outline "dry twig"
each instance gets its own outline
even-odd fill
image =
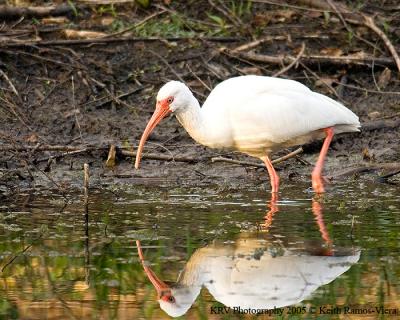
[[[19,99],[20,97],[20,96],[16,88],[5,72],[0,68],[0,73],[4,78],[7,82],[14,93]]]
[[[66,4],[60,4],[62,5],[42,6],[30,6],[26,7],[14,6],[0,5],[0,18],[13,18],[22,16],[27,17],[39,17],[37,18],[48,16],[60,16],[69,14],[74,13],[76,9],[72,5]],[[83,10],[86,6],[79,5],[79,10]]]
[[[375,24],[374,19],[370,16],[365,15],[361,13],[355,13],[348,9],[346,5],[334,3],[332,0],[325,1],[317,0],[299,0],[297,1],[312,7],[317,8],[324,10],[333,8],[338,15],[342,22],[346,21],[353,24],[360,25],[364,25],[370,29],[380,37],[391,54],[396,65],[398,70],[400,71],[400,58],[395,48],[389,39],[383,31]]]
[[[245,44],[243,44],[231,50],[232,53],[249,50],[254,48],[265,42],[277,40],[285,40],[288,38],[285,36],[267,36],[260,39],[255,40]]]
[[[345,169],[345,170],[337,172],[334,174],[327,177],[329,180],[353,175],[368,172],[375,171],[383,169],[390,170],[395,170],[395,172],[393,175],[397,174],[396,172],[400,169],[400,165],[399,161],[394,163],[382,163],[366,164],[362,164],[357,167]],[[382,176],[382,177],[386,177],[384,176],[390,177],[391,175],[387,175]]]
[[[266,168],[264,164],[251,162],[247,161],[241,161],[227,158],[223,157],[219,156],[221,157],[215,157],[211,159],[211,162],[224,162],[241,165],[247,166],[251,166],[261,168]],[[301,153],[303,150],[301,147],[286,155],[271,161],[273,163],[271,164],[276,164],[296,156]]]
[[[302,55],[298,61],[302,63],[308,65],[320,65],[324,64],[340,66],[357,65],[362,66],[366,66],[370,67],[374,63],[375,65],[388,66],[394,66],[394,62],[393,59],[384,57],[364,57],[342,56],[332,56],[310,55]],[[296,58],[291,56],[285,56],[281,55],[277,56],[273,56],[248,52],[233,52],[227,49],[223,49],[221,52],[229,56],[236,58],[240,58],[248,60],[257,62],[281,65],[284,64],[289,64]]]
[[[302,46],[300,51],[294,60],[288,65],[279,71],[273,74],[272,76],[274,77],[278,77],[283,74],[287,72],[289,70],[294,66],[298,64],[299,61],[303,55],[305,50],[305,44],[303,41]]]
[[[379,179],[384,181],[391,177],[392,177],[396,175],[400,174],[400,169],[398,169],[394,171],[384,175],[380,176],[379,175]]]
[[[117,37],[103,38],[89,39],[67,40],[51,40],[45,41],[41,40],[25,41],[8,41],[0,42],[0,48],[26,47],[41,46],[39,47],[58,46],[90,45],[98,44],[99,45],[105,45],[110,43],[127,42],[152,42],[179,41],[190,41],[194,40],[216,42],[222,43],[227,42],[235,42],[242,41],[242,38],[238,37],[143,37],[127,36],[125,37]]]
[[[373,18],[369,16],[364,15],[364,24],[372,30],[380,37],[391,54],[396,63],[396,65],[400,73],[400,58],[395,48],[389,39],[386,35],[375,23]]]
[[[135,29],[148,21],[168,11],[164,10],[166,9],[161,9],[161,10],[152,14],[151,14],[139,22],[133,25],[122,30],[105,36],[103,39],[112,38],[116,37],[131,31]]]
[[[84,181],[83,185],[84,187],[84,191],[85,205],[86,207],[88,202],[89,188],[89,164],[85,163],[83,167],[84,171]]]
[[[97,150],[109,150],[109,146],[76,146],[48,145],[32,146],[0,145],[0,151],[27,151],[29,150],[37,152],[42,151],[65,151],[62,154],[36,160],[35,163],[57,158],[69,156]],[[196,163],[206,161],[216,162],[220,161],[265,168],[265,166],[263,165],[251,162],[246,162],[220,157],[216,157],[212,158],[208,157],[190,157],[169,155],[157,154],[147,154],[143,154],[143,159],[167,161],[181,162]],[[282,157],[276,159],[271,162],[276,164],[296,156],[302,152],[303,148],[299,148]],[[136,157],[136,152],[116,147],[117,151],[117,154],[130,157]]]
[[[241,27],[242,26],[242,22],[240,20],[227,10],[226,6],[220,1],[218,1],[219,3],[217,6],[214,2],[214,0],[208,0],[209,4],[216,10],[226,17],[229,21],[231,21],[233,25],[237,27]]]

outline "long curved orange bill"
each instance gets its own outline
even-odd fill
[[[152,269],[145,264],[144,258],[140,242],[141,241],[137,240],[136,243],[140,261],[141,261],[144,270],[148,278],[153,285],[157,292],[157,296],[159,300],[161,299],[165,300],[169,297],[171,296],[171,289],[167,284],[157,277],[157,276],[152,270]]]
[[[157,103],[156,108],[145,129],[140,140],[139,145],[136,156],[135,164],[135,168],[138,169],[140,164],[142,153],[145,143],[147,139],[150,134],[161,120],[168,114],[171,112],[171,111],[168,104],[160,102],[161,103]]]

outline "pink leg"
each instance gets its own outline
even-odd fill
[[[264,224],[261,225],[264,230],[267,231],[272,224],[275,213],[279,211],[277,204],[278,200],[278,194],[276,193],[272,193],[271,200],[269,205],[270,209],[266,214],[265,216],[265,220]]]
[[[317,200],[313,199],[312,200],[312,210],[319,228],[320,233],[323,239],[327,246],[327,250],[325,251],[325,255],[331,256],[333,255],[332,246],[332,241],[327,230],[323,219],[322,206]]]
[[[327,128],[323,129],[326,134],[326,137],[323,144],[319,157],[317,161],[314,169],[312,173],[312,184],[313,188],[316,193],[323,193],[324,189],[322,175],[323,166],[326,156],[327,153],[334,134],[334,131],[332,127]]]
[[[261,158],[264,162],[266,166],[270,177],[270,181],[272,189],[271,192],[273,193],[277,193],[279,188],[279,177],[276,172],[273,166],[269,157],[267,156]]]

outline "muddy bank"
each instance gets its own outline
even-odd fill
[[[399,111],[400,83],[394,62],[387,68],[383,63],[339,64],[327,61],[316,64],[299,63],[284,71],[287,66],[251,60],[249,56],[234,55],[235,50],[258,39],[269,37],[257,45],[240,52],[269,56],[297,56],[304,42],[306,55],[324,55],[332,58],[353,55],[392,59],[381,39],[361,26],[352,26],[355,36],[350,39],[345,27],[333,12],[328,17],[321,12],[263,4],[253,4],[232,18],[236,24],[216,8],[203,1],[190,5],[177,4],[173,1],[167,11],[143,24],[141,29],[132,31],[128,39],[100,42],[69,43],[62,32],[49,30],[40,19],[35,27],[40,41],[34,45],[0,45],[0,54],[2,74],[0,78],[1,101],[0,116],[0,192],[8,195],[27,188],[53,188],[63,191],[80,187],[82,183],[82,167],[85,162],[90,164],[94,185],[99,187],[116,184],[199,185],[217,184],[222,188],[245,188],[250,185],[268,189],[269,185],[266,173],[263,169],[220,162],[214,163],[209,159],[219,156],[248,161],[258,161],[239,153],[213,150],[197,145],[180,126],[175,118],[165,119],[151,136],[146,148],[146,152],[168,156],[180,156],[199,159],[191,162],[143,160],[140,171],[134,170],[132,158],[117,153],[115,165],[108,167],[106,163],[109,147],[113,145],[129,151],[134,151],[147,121],[153,112],[157,90],[165,81],[181,79],[187,83],[202,103],[211,88],[224,79],[244,74],[273,75],[283,70],[280,76],[300,81],[314,90],[341,101],[359,116],[364,129],[360,134],[349,134],[336,137],[329,152],[326,169],[328,175],[338,176],[338,172],[350,168],[359,168],[337,178],[354,177],[371,180],[394,171],[400,155]],[[118,6],[114,15],[100,14],[91,8],[86,14],[68,21],[76,29],[91,29],[111,34],[116,33],[99,22],[110,15],[115,21],[123,21],[124,26],[142,21],[160,10],[159,6],[128,11]],[[316,142],[304,147],[303,153],[278,165],[283,184],[307,181],[321,144]],[[8,19],[2,31],[11,40],[18,31],[27,42],[32,40],[33,21],[27,20],[15,25],[15,21]],[[394,25],[396,17],[383,8],[378,12],[372,2],[360,10],[367,13],[374,9],[380,17],[386,17]],[[66,150],[48,151],[45,146],[64,146]],[[209,16],[218,16],[226,23],[225,27],[214,19]],[[279,151],[274,157],[279,157],[295,149]],[[69,146],[82,152],[67,154]],[[389,35],[395,35],[395,31],[388,28]],[[194,19],[199,25],[187,24]],[[399,176],[392,176],[390,181],[396,181]],[[169,26],[171,30],[164,31],[163,26]]]

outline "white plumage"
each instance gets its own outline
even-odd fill
[[[313,92],[307,87],[296,81],[277,78],[254,76],[243,76],[227,80],[216,86],[207,99],[200,111],[202,119],[207,119],[204,124],[204,131],[207,138],[199,142],[211,147],[220,145],[220,137],[207,134],[211,132],[224,131],[224,136],[230,136],[230,142],[225,148],[238,149],[253,156],[262,157],[280,148],[304,143],[315,137],[324,137],[318,130],[329,127],[335,127],[335,133],[357,131],[360,125],[358,118],[354,113],[339,103],[323,95]],[[186,128],[185,123],[181,124]]]
[[[201,108],[197,100],[186,85],[177,81],[168,82],[159,91],[157,98],[157,107],[144,132],[140,142],[135,165],[138,168],[144,144],[148,136],[161,119],[171,112],[175,114],[178,120],[193,139],[202,144],[214,148],[220,148],[238,150],[253,156],[261,158],[266,164],[271,178],[272,192],[278,192],[279,179],[270,162],[269,157],[270,153],[285,147],[303,144],[315,139],[327,138],[325,152],[321,152],[321,160],[313,173],[313,185],[317,192],[323,192],[321,176],[322,166],[330,141],[334,133],[351,132],[359,131],[360,123],[358,117],[351,111],[341,104],[328,97],[312,91],[301,83],[291,80],[253,75],[233,78],[224,81],[216,86]]]
[[[342,249],[341,256],[334,256],[312,255],[306,251],[292,250],[264,239],[258,239],[253,236],[246,235],[246,238],[238,239],[233,245],[215,244],[196,250],[187,263],[176,284],[170,288],[170,295],[174,297],[173,301],[160,299],[160,307],[171,316],[176,317],[184,315],[192,305],[203,287],[207,289],[214,299],[231,308],[238,307],[245,309],[271,309],[296,304],[307,298],[319,287],[332,281],[345,272],[360,259],[360,251],[356,249]],[[310,249],[315,252],[315,247]]]

